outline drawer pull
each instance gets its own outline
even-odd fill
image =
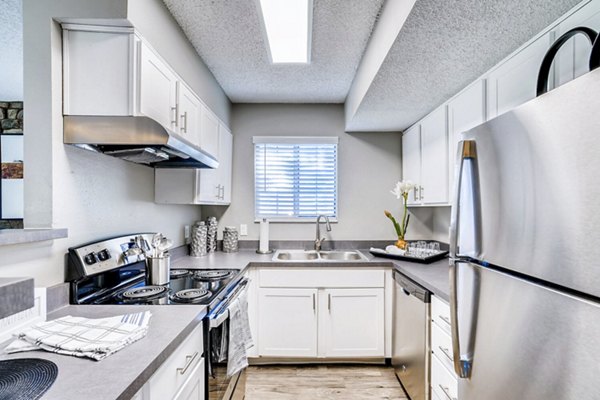
[[[438,385],[442,391],[449,400],[457,400],[457,398],[451,396],[449,392],[449,388],[448,387],[444,387],[442,384],[438,384]]]
[[[182,375],[184,375],[193,363],[196,358],[197,358],[198,354],[197,350],[192,356],[186,356],[186,363],[184,367],[182,368],[177,368],[177,371]]]
[[[443,348],[440,346],[438,346],[439,350],[452,362],[453,362],[453,359],[451,355],[450,354],[449,349],[445,348]]]
[[[445,317],[441,315],[439,315],[439,318],[443,321],[448,325],[451,326],[451,322],[450,322],[449,318]]]

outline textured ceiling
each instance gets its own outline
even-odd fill
[[[263,32],[256,0],[163,0],[166,5],[202,58],[217,79],[232,102],[271,103],[343,103],[348,92],[379,12],[384,0],[314,0],[311,64],[305,65],[277,65],[271,64],[267,50],[266,36]]]
[[[509,0],[505,1],[485,0],[418,0],[412,10],[354,117],[347,128],[354,131],[367,130],[403,130],[458,92],[577,4],[581,0]]]
[[[1,51],[0,74],[0,101],[23,100],[23,31],[22,0],[3,0],[0,4],[0,45]]]
[[[444,102],[569,10],[582,0],[417,0],[412,10],[357,110],[346,127],[349,131],[403,130]],[[256,0],[163,0],[233,103],[344,103],[366,45],[378,45],[368,41],[384,0],[314,0],[312,53],[310,65],[274,65],[270,63]]]

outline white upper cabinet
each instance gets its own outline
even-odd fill
[[[63,111],[65,115],[104,115],[125,116],[134,114],[134,79],[136,43],[131,29],[119,28],[109,31],[83,30],[91,28],[69,25],[63,25],[63,82],[64,96]]]
[[[231,201],[233,134],[222,124],[218,124],[217,129],[217,147],[219,166],[214,169],[155,169],[155,202],[169,204],[194,204],[217,205],[229,205]]]
[[[171,129],[177,132],[178,125],[177,106],[177,90],[178,78],[168,65],[157,56],[146,44],[142,43],[140,53],[140,63],[139,86],[140,93],[139,110],[140,114],[153,118],[162,125]]]
[[[449,163],[449,189],[452,193],[454,180],[454,170],[457,154],[458,143],[461,139],[461,133],[485,122],[486,113],[485,100],[485,94],[486,84],[485,80],[478,80],[454,98],[448,104],[448,121],[449,143],[449,151],[448,155]]]
[[[178,86],[178,100],[179,100],[177,108],[178,120],[178,130],[179,134],[189,141],[201,145],[201,115],[203,106],[199,98],[195,95],[193,91],[187,87],[184,83],[180,82]],[[216,155],[216,153],[209,153],[212,155]]]
[[[554,39],[554,32],[548,32],[504,62],[491,71],[487,77],[488,87],[487,93],[488,119],[493,118],[510,110],[536,97],[536,88],[539,69],[545,54],[551,45]]]
[[[559,51],[555,58],[555,85],[559,86],[589,71],[589,58],[591,47],[591,43],[585,36],[578,34],[563,45]],[[593,29],[596,31],[600,30],[600,1],[592,1],[583,7],[559,24],[557,31],[557,38],[571,29],[583,26]]]
[[[200,145],[202,149],[212,155],[217,155],[219,150],[219,121],[208,107],[203,106],[201,113],[201,130]]]
[[[199,184],[198,202],[201,204],[227,205],[231,203],[232,162],[233,160],[232,154],[233,150],[233,135],[224,125],[220,124],[217,127],[219,167],[215,169],[205,169],[199,170]]]
[[[421,139],[420,124],[416,124],[404,133],[402,139],[402,176],[404,181],[410,180],[418,186],[408,195],[408,205],[420,204],[419,191],[419,186],[421,183]]]
[[[227,204],[231,203],[232,187],[233,156],[233,136],[229,130],[222,124],[219,125],[219,136],[220,140],[219,149],[219,172],[221,185],[223,186],[221,200]]]
[[[448,203],[448,142],[446,112],[446,107],[442,106],[430,114],[418,124],[412,127],[404,133],[402,140],[402,160],[403,180],[409,180],[416,184],[416,188],[408,196],[408,205],[443,205]]]
[[[448,203],[448,144],[446,114],[446,107],[442,106],[427,116],[421,123],[421,176],[420,199],[423,204],[444,204]]]

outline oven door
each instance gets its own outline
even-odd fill
[[[207,388],[206,399],[211,400],[235,400],[234,395],[240,381],[240,377],[244,375],[244,370],[237,373],[232,376],[227,376],[227,359],[229,340],[229,308],[232,302],[245,292],[249,281],[243,278],[230,292],[205,318],[205,327],[206,358],[207,362],[206,375]]]

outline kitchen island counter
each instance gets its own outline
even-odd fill
[[[152,314],[147,335],[143,338],[101,361],[56,354],[44,351],[33,351],[11,354],[0,353],[0,360],[23,358],[40,358],[52,361],[58,366],[58,377],[50,389],[41,399],[46,400],[93,400],[130,399],[144,384],[171,354],[200,323],[206,312],[206,306],[190,305],[149,306],[135,305],[70,305],[48,315],[48,321],[68,315],[91,318],[101,318],[149,310]],[[2,350],[10,342],[1,345]]]

